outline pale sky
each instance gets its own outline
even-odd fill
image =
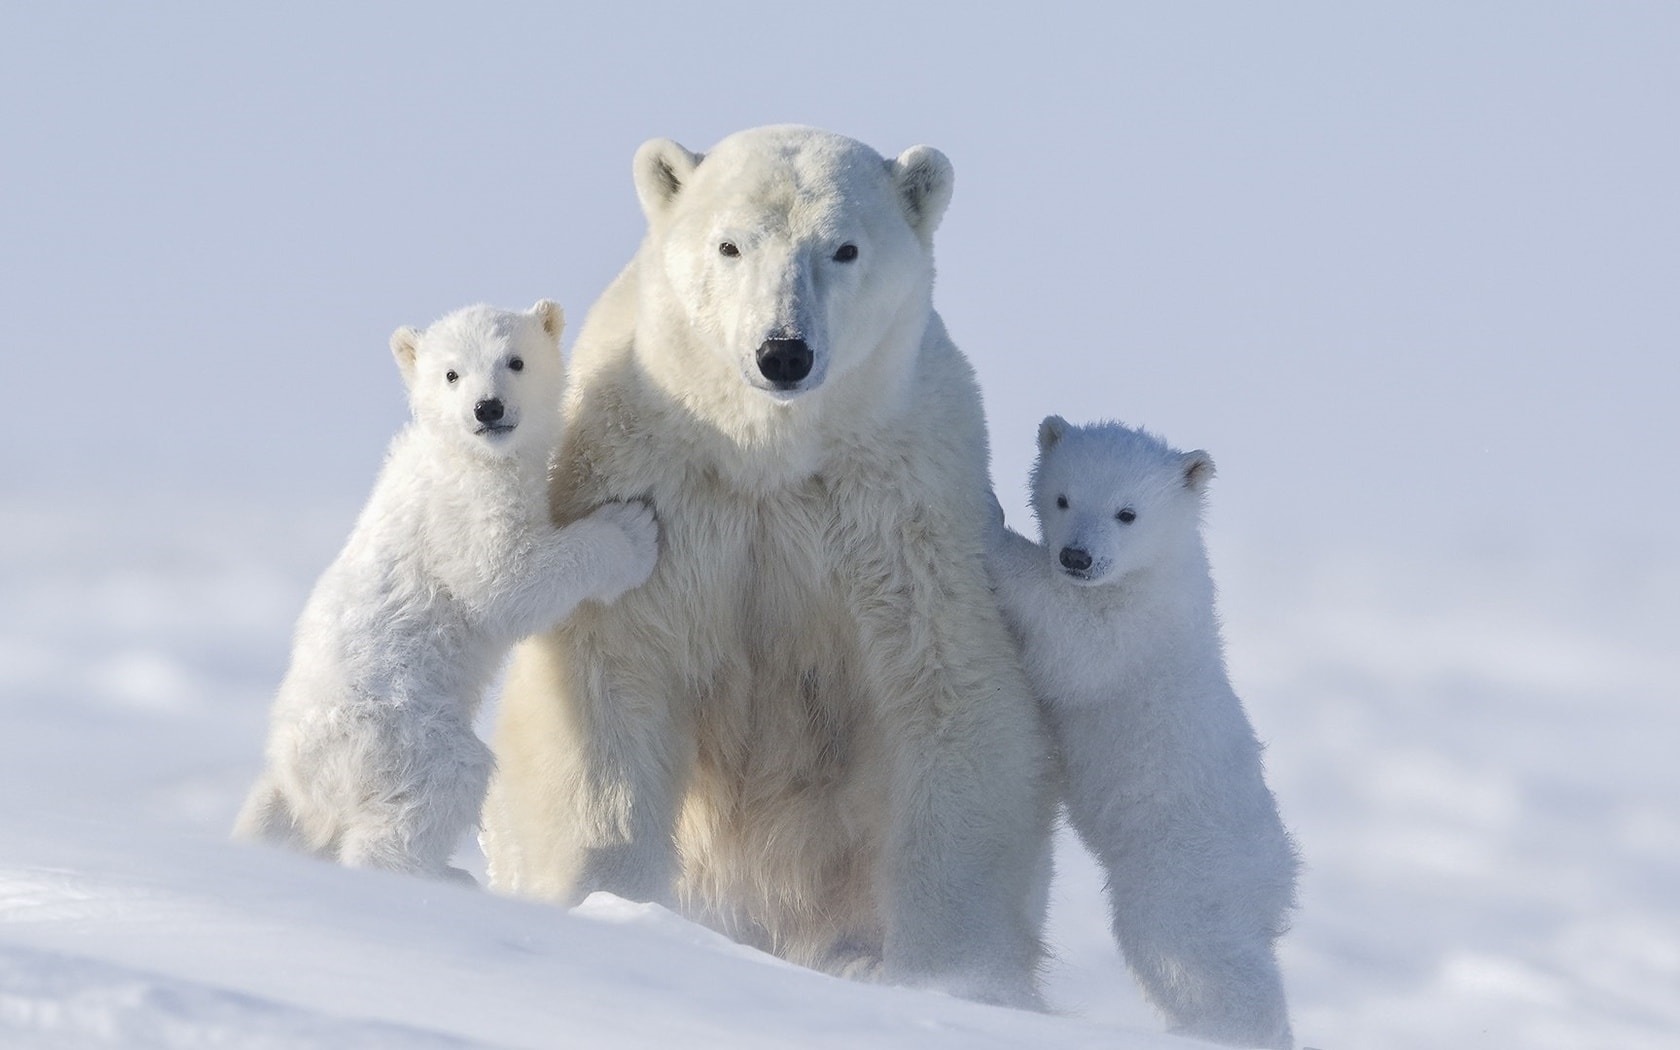
[[[886,4],[326,5],[8,5],[0,19],[0,301],[7,319],[0,497],[228,495],[305,505],[358,503],[405,408],[386,336],[475,300],[522,308],[545,295],[565,304],[573,323],[634,250],[642,228],[628,169],[638,143],[662,135],[702,150],[733,130],[776,121],[814,124],[857,137],[889,155],[925,141],[953,159],[957,193],[937,240],[940,313],[978,369],[987,400],[999,494],[1017,524],[1038,419],[1119,417],[1215,455],[1214,528],[1345,546],[1444,540],[1506,547],[1673,543],[1680,431],[1680,4],[1030,4],[1008,12]]]

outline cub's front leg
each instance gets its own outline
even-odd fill
[[[590,599],[608,603],[614,602],[624,593],[647,582],[655,569],[658,551],[658,528],[652,508],[640,500],[605,503],[583,518],[559,529],[547,545],[545,570],[554,576],[575,578],[579,592],[575,602]]]
[[[537,535],[524,570],[509,582],[499,604],[505,632],[514,640],[546,630],[571,616],[581,603],[590,599],[610,604],[630,590],[646,582],[656,566],[658,528],[651,507],[640,501],[606,503],[578,521],[556,529],[544,527]]]

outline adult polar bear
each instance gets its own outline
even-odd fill
[[[829,972],[868,973],[1002,1003],[1035,1004],[1052,807],[1043,739],[1015,648],[989,590],[983,554],[991,515],[984,420],[974,375],[932,309],[932,235],[951,196],[952,169],[939,151],[916,146],[890,162],[859,142],[810,128],[776,127],[737,133],[703,156],[664,139],[645,143],[634,160],[636,188],[650,228],[638,254],[593,308],[574,348],[567,431],[558,451],[551,493],[556,520],[569,523],[605,501],[645,498],[656,507],[663,542],[653,579],[612,606],[584,605],[568,623],[516,651],[494,743],[500,769],[485,810],[483,839],[495,888],[566,902],[596,890],[670,903],[744,941]]]

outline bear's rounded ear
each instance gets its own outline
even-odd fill
[[[412,385],[415,374],[418,343],[422,334],[413,327],[403,326],[395,330],[390,338],[389,345],[406,385]]]
[[[545,334],[558,346],[564,327],[564,313],[558,303],[548,299],[541,299],[532,308],[530,312],[539,322]]]
[[[1180,466],[1185,486],[1198,494],[1203,493],[1215,473],[1215,465],[1209,453],[1203,450],[1194,450],[1180,455]]]
[[[701,161],[703,155],[691,152],[672,140],[660,138],[648,141],[638,149],[633,162],[633,173],[636,190],[644,213],[651,222],[665,213]]]
[[[930,240],[940,222],[952,196],[954,177],[952,165],[943,153],[931,146],[917,145],[906,150],[887,164],[901,203],[911,225],[924,240]]]
[[[1038,447],[1040,454],[1046,453],[1061,441],[1069,425],[1062,417],[1055,415],[1047,416],[1041,423],[1038,432]]]

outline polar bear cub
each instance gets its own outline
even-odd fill
[[[1023,657],[1060,755],[1070,822],[1107,871],[1113,934],[1149,998],[1181,1033],[1242,1046],[1287,1047],[1293,1043],[1274,948],[1293,903],[1297,856],[1263,778],[1260,745],[1227,678],[1208,562],[1200,530],[1204,492],[1215,468],[1207,452],[1178,452],[1147,432],[1114,424],[1074,427],[1054,415],[1041,424],[1031,502],[1042,529],[1042,545],[997,526],[989,559],[1003,610],[1022,643]]]
[[[276,842],[352,865],[471,880],[447,863],[460,836],[476,823],[492,765],[490,751],[473,731],[472,719],[508,648],[522,637],[554,626],[586,599],[608,602],[646,580],[656,563],[656,527],[650,509],[640,502],[609,503],[562,529],[549,524],[547,462],[557,440],[565,373],[558,346],[564,316],[546,299],[524,314],[474,305],[446,316],[423,332],[401,327],[390,342],[409,395],[413,419],[393,440],[384,467],[345,547],[315,586],[296,628],[291,663],[274,702],[264,770],[236,823],[235,836]]]

